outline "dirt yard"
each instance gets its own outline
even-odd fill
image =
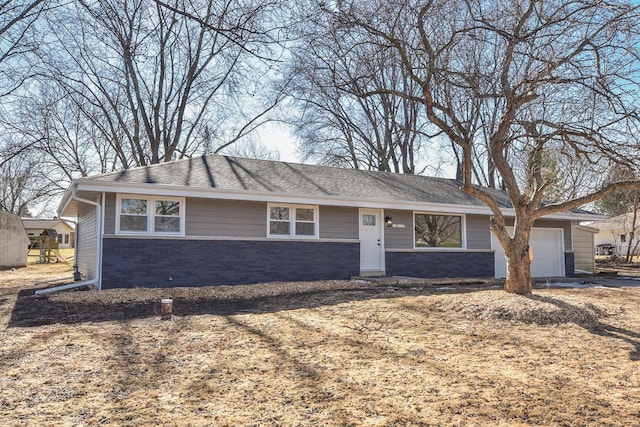
[[[453,285],[442,282],[418,286],[376,286],[359,282],[279,283],[264,285],[192,289],[81,291],[62,293],[39,299],[33,297],[34,288],[52,285],[33,283],[70,276],[70,267],[60,264],[0,272],[0,391],[0,419],[3,425],[229,425],[306,426],[327,425],[364,426],[479,425],[640,426],[640,288],[537,289],[531,297],[511,296],[488,285]],[[160,298],[174,297],[174,317],[167,321],[159,320]]]

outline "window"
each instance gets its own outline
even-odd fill
[[[626,241],[626,234],[621,234],[620,237],[620,241],[621,243],[625,243]]]
[[[148,230],[147,219],[147,199],[121,198],[120,221],[120,231],[131,232],[145,232]]]
[[[275,205],[268,204],[268,237],[282,237],[313,238],[317,237],[317,206]]]
[[[116,232],[120,234],[183,234],[184,224],[184,199],[143,196],[119,196],[118,201],[118,214],[116,217]]]
[[[415,247],[420,248],[438,247],[443,248],[463,248],[463,243],[462,239],[463,233],[463,217],[459,215],[442,215],[436,214],[416,213],[414,218]]]
[[[69,234],[65,234],[64,237],[64,242],[65,244],[69,244]]]
[[[60,244],[62,244],[63,238],[62,234],[58,234],[57,238],[57,242]]]
[[[376,224],[376,215],[364,214],[363,213],[362,220],[362,225],[365,226],[375,226]]]
[[[180,202],[175,200],[155,200],[154,232],[168,232],[175,233],[180,232]]]
[[[275,235],[283,235],[290,236],[290,207],[270,207],[270,234]]]

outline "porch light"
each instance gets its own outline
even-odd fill
[[[385,219],[385,226],[388,227],[392,227],[393,223],[392,222],[392,217],[388,216],[386,216]]]

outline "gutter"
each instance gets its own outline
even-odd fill
[[[37,290],[35,291],[35,295],[38,296],[50,293],[71,289],[80,287],[85,286],[91,286],[99,282],[97,277],[88,281],[76,282],[59,286]]]
[[[102,210],[104,203],[104,193],[102,194],[103,204],[76,196],[77,185],[74,185],[70,196],[58,210],[58,215],[60,215],[72,200],[91,205],[96,208],[96,277],[90,280],[72,283],[55,287],[42,289],[35,291],[35,295],[40,295],[86,286],[97,285],[99,291],[101,288],[101,273],[102,267],[101,256],[103,227],[102,216]],[[78,243],[79,238],[76,227],[76,232],[75,259],[77,260]]]

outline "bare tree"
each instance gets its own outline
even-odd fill
[[[10,107],[6,105],[12,96],[33,74],[33,63],[30,57],[42,39],[42,35],[34,29],[35,25],[43,11],[49,7],[52,2],[45,0],[36,0],[32,1],[0,1],[0,98],[3,102],[0,106],[0,123],[5,122],[10,111]],[[20,145],[16,139],[10,137],[5,133],[0,144],[0,169],[15,158],[24,154],[31,146],[31,142],[20,139]]]
[[[625,256],[627,262],[631,262],[633,254],[637,252],[640,241],[638,238],[639,219],[638,211],[640,203],[640,190],[636,188],[631,190],[621,191],[611,193],[596,203],[597,207],[601,213],[619,218],[620,222],[619,224],[620,228],[626,231],[625,236],[628,239],[626,243],[627,250]],[[621,165],[615,165],[609,172],[606,177],[606,183],[637,179],[637,173],[628,167]],[[614,239],[618,241],[618,236],[614,235]]]
[[[0,98],[9,95],[18,89],[32,73],[32,64],[26,57],[27,53],[33,52],[41,41],[42,37],[37,31],[33,31],[34,25],[42,13],[52,2],[45,0],[35,0],[33,1],[4,1],[0,3]]]
[[[609,216],[617,216],[625,214],[632,211],[638,190],[632,188],[632,190],[613,192],[596,202],[595,206],[600,213]],[[634,180],[638,178],[635,170],[623,165],[613,165],[607,172],[604,178],[604,183],[607,184],[621,181]]]
[[[0,108],[3,139],[0,143],[0,166],[14,175],[29,165],[16,169],[24,159],[38,158],[38,172],[46,170],[46,178],[33,181],[41,184],[44,194],[65,187],[70,180],[90,174],[161,162],[202,153],[228,150],[268,120],[280,97],[266,90],[282,47],[279,40],[283,24],[274,12],[280,0],[228,0],[221,2],[177,0],[148,2],[143,0],[124,2],[112,0],[57,2],[43,0],[30,2],[15,1],[0,4],[0,74],[15,76],[15,80],[0,79],[0,90],[5,92]],[[23,188],[26,194],[9,198],[35,201],[25,186],[14,185],[11,191]],[[30,84],[20,86],[28,75]]]
[[[638,132],[638,112],[634,101],[638,95],[639,69],[638,7],[621,2],[595,1],[529,1],[431,0],[426,2],[343,2],[323,8],[346,26],[364,29],[371,35],[371,44],[393,46],[409,75],[422,89],[421,97],[429,121],[440,129],[459,149],[463,158],[463,191],[486,203],[492,212],[491,225],[509,260],[505,290],[523,295],[531,292],[529,235],[534,222],[546,215],[561,212],[593,202],[616,190],[638,187],[639,181],[623,181],[592,188],[579,197],[556,203],[543,203],[549,183],[542,173],[542,152],[550,146],[557,155],[579,159],[595,166],[613,163],[630,164],[638,161],[639,147],[627,143],[630,135]],[[507,232],[507,219],[493,193],[474,185],[473,162],[479,147],[483,147],[503,182],[515,214],[514,235]],[[524,179],[517,179],[517,164],[525,165]]]
[[[634,193],[633,204],[631,212],[631,223],[629,227],[629,235],[626,254],[626,262],[631,262],[633,255],[637,253],[638,246],[640,245],[640,241],[637,235],[639,226],[638,223],[638,211],[640,204],[639,190],[635,190]]]
[[[43,85],[56,84],[73,97],[80,112],[95,128],[95,134],[110,142],[117,159],[117,167],[128,167],[168,161],[204,151],[205,132],[212,134],[224,145],[239,139],[257,126],[275,102],[269,102],[265,107],[254,100],[246,103],[246,96],[256,95],[263,75],[251,74],[250,69],[259,70],[262,59],[256,52],[266,52],[266,31],[261,27],[265,13],[270,12],[273,5],[269,2],[241,3],[233,0],[222,2],[197,2],[177,0],[167,3],[138,0],[125,3],[104,0],[97,2],[79,2],[50,17],[51,30],[58,40],[55,47],[42,55],[47,65]]]
[[[228,149],[224,150],[224,154],[227,155],[245,158],[272,160],[276,161],[279,160],[280,153],[278,151],[270,149],[266,144],[254,139],[245,139],[235,144],[231,145]]]
[[[55,184],[55,181],[48,176],[41,163],[41,158],[37,156],[31,151],[27,151],[22,153],[3,164],[0,168],[0,203],[0,210],[7,211],[22,216],[29,216],[30,212],[30,207],[35,204],[47,201],[50,197],[54,196],[59,189]]]
[[[309,16],[304,6],[296,33],[297,37],[291,48],[289,75],[291,79],[289,87],[295,113],[292,121],[301,140],[300,149],[305,157],[321,163],[351,168],[409,173],[422,173],[420,158],[431,141],[422,103],[378,89],[392,87],[401,92],[419,94],[419,87],[411,80],[391,49],[385,49],[357,42],[369,38],[366,33],[343,28],[330,19],[323,19],[322,15]],[[363,93],[373,93],[364,97]]]

